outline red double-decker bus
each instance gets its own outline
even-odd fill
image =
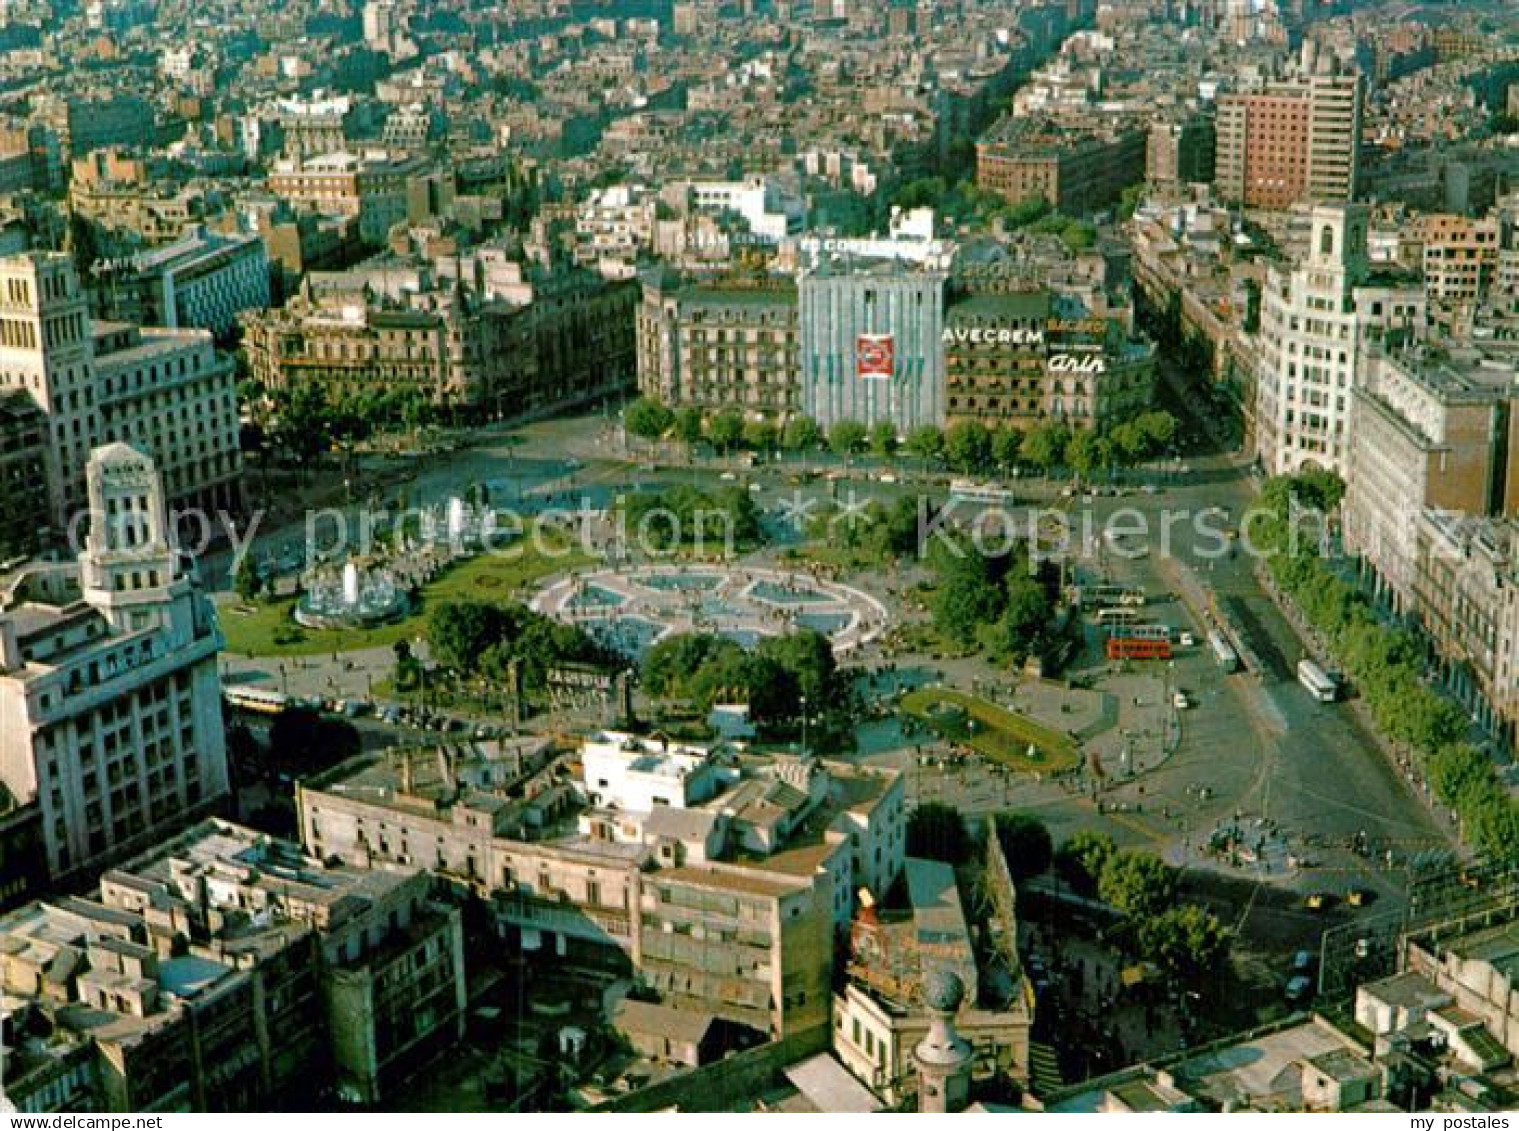
[[[1117,636],[1110,636],[1106,643],[1106,655],[1109,660],[1170,660],[1172,656],[1172,647],[1169,639],[1158,639]]]

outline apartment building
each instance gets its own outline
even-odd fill
[[[426,170],[426,161],[416,157],[330,152],[298,159],[286,159],[276,162],[268,178],[269,191],[297,210],[357,218],[361,240],[372,245],[385,244],[392,226],[406,219],[406,186],[408,179]]]
[[[117,323],[94,323],[69,256],[49,252],[0,259],[0,388],[25,390],[47,416],[50,443],[49,512],[55,535],[67,534],[85,507],[85,466],[92,449],[118,440],[136,444],[156,460],[164,476],[171,508],[241,509],[241,465],[234,367],[230,358],[215,352],[209,331],[144,329]]]
[[[638,385],[640,392],[668,404],[694,406],[708,413],[730,408],[780,421],[800,412],[800,375],[797,289],[793,281],[764,279],[747,286],[740,282],[682,284],[657,273],[644,278],[637,316]]]
[[[1257,456],[1270,473],[1292,473],[1312,465],[1344,474],[1348,461],[1351,397],[1363,348],[1374,340],[1421,337],[1426,311],[1422,287],[1373,278],[1366,253],[1367,213],[1360,206],[1320,205],[1311,210],[1311,248],[1299,264],[1269,266],[1263,290],[1255,414]]]
[[[24,601],[0,612],[0,780],[15,800],[40,809],[47,871],[60,883],[89,874],[221,805],[230,791],[215,657],[223,642],[210,604],[185,574],[170,541],[166,497],[152,459],[121,442],[94,451],[87,467],[90,529],[78,562],[78,596],[55,605]]]
[[[322,385],[333,400],[400,390],[415,390],[435,405],[499,418],[527,416],[617,392],[632,384],[637,368],[633,311],[639,296],[634,286],[607,283],[579,272],[525,279],[499,298],[488,282],[444,279],[421,273],[421,286],[401,299],[367,293],[362,281],[326,295],[301,295],[280,309],[246,315],[244,345],[252,378],[271,390],[308,382]]]
[[[1433,324],[1447,337],[1469,337],[1481,303],[1491,294],[1498,275],[1501,228],[1498,218],[1474,219],[1459,215],[1434,214],[1416,217],[1407,231],[1408,242],[1418,250]]]
[[[1033,199],[1044,200],[1053,209],[1072,216],[1098,211],[1118,202],[1126,188],[1145,181],[1148,138],[1146,130],[1122,126],[1111,129],[1071,129],[1024,119],[1008,119],[990,137],[977,143],[976,184],[982,189],[995,192],[1014,203]]]
[[[1470,711],[1475,722],[1511,749],[1519,729],[1519,602],[1519,530],[1512,521],[1426,508],[1415,515],[1413,539],[1416,565],[1411,610],[1433,645],[1442,682]]]
[[[98,442],[108,444],[119,441],[137,445],[153,456],[169,500],[174,509],[193,508],[209,515],[238,513],[243,505],[239,415],[236,399],[236,371],[232,356],[216,351],[208,330],[142,328],[124,323],[93,323],[93,370],[98,411]]]
[[[427,1056],[462,1036],[465,984],[460,911],[433,898],[431,879],[421,870],[364,871],[326,865],[302,854],[298,847],[222,821],[205,821],[103,876],[95,897],[32,904],[0,920],[0,978],[8,998],[5,1091],[20,1111],[234,1111],[308,1108],[330,1094],[351,1103],[380,1103]]]
[[[1426,508],[1480,515],[1511,513],[1519,503],[1519,470],[1510,454],[1516,451],[1516,372],[1513,362],[1479,354],[1435,355],[1423,349],[1374,354],[1366,358],[1352,398],[1346,496],[1342,511],[1346,544],[1369,569],[1374,589],[1399,612],[1412,609],[1418,568],[1416,541],[1417,515]]]
[[[499,930],[527,951],[633,969],[677,1008],[704,1012],[774,1037],[812,1027],[825,1020],[833,940],[846,929],[857,889],[885,893],[899,872],[905,844],[903,786],[899,776],[796,757],[751,755],[733,747],[680,744],[610,732],[588,738],[572,758],[553,757],[541,739],[361,756],[300,784],[297,799],[303,840],[311,852],[362,866],[396,864],[432,867],[486,898]]]
[[[1445,1021],[1439,1028],[1458,1035],[1457,1045],[1472,1066],[1487,1069],[1499,1067],[1519,1054],[1519,1001],[1515,997],[1515,965],[1519,960],[1519,924],[1509,921],[1448,933],[1416,936],[1407,943],[1403,979],[1418,978],[1414,986],[1423,1000],[1415,1007],[1425,1020]]]
[[[1215,183],[1223,203],[1283,211],[1302,201],[1343,202],[1355,199],[1358,188],[1364,85],[1360,76],[1318,69],[1312,41],[1304,45],[1304,66],[1297,76],[1263,82],[1254,88],[1221,94],[1217,101]]]

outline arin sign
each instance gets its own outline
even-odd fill
[[[1094,374],[1105,374],[1107,370],[1106,361],[1099,355],[1076,356],[1068,354],[1058,354],[1049,356],[1046,367],[1049,373]]]
[[[1046,341],[1044,331],[1005,327],[973,327],[947,326],[942,333],[942,342],[947,345],[958,344],[1033,345],[1043,345]]]

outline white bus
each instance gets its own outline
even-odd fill
[[[223,688],[223,698],[229,706],[246,711],[267,714],[278,714],[289,705],[288,696],[276,691],[252,687],[232,686]]]
[[[1139,613],[1133,607],[1110,607],[1099,609],[1096,615],[1097,625],[1104,627],[1119,625],[1136,625]]]
[[[955,479],[950,483],[950,496],[967,502],[993,505],[1010,504],[1015,501],[1013,492],[1007,489],[964,479]]]
[[[1209,646],[1219,667],[1228,672],[1236,672],[1240,666],[1239,655],[1219,631],[1209,631],[1208,636]]]
[[[1171,640],[1173,635],[1170,626],[1158,624],[1132,624],[1116,625],[1113,636],[1126,639],[1161,640]]]
[[[1319,701],[1327,703],[1333,702],[1338,698],[1339,688],[1337,682],[1312,660],[1305,658],[1300,660],[1297,666],[1297,677],[1300,684]]]
[[[1077,585],[1073,590],[1073,600],[1081,609],[1090,609],[1119,606],[1128,607],[1143,607],[1147,601],[1143,590],[1112,584]]]

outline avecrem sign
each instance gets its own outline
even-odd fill
[[[942,334],[943,344],[1040,346],[1045,344],[1046,336],[1043,330],[1006,327],[952,326],[945,328]]]

